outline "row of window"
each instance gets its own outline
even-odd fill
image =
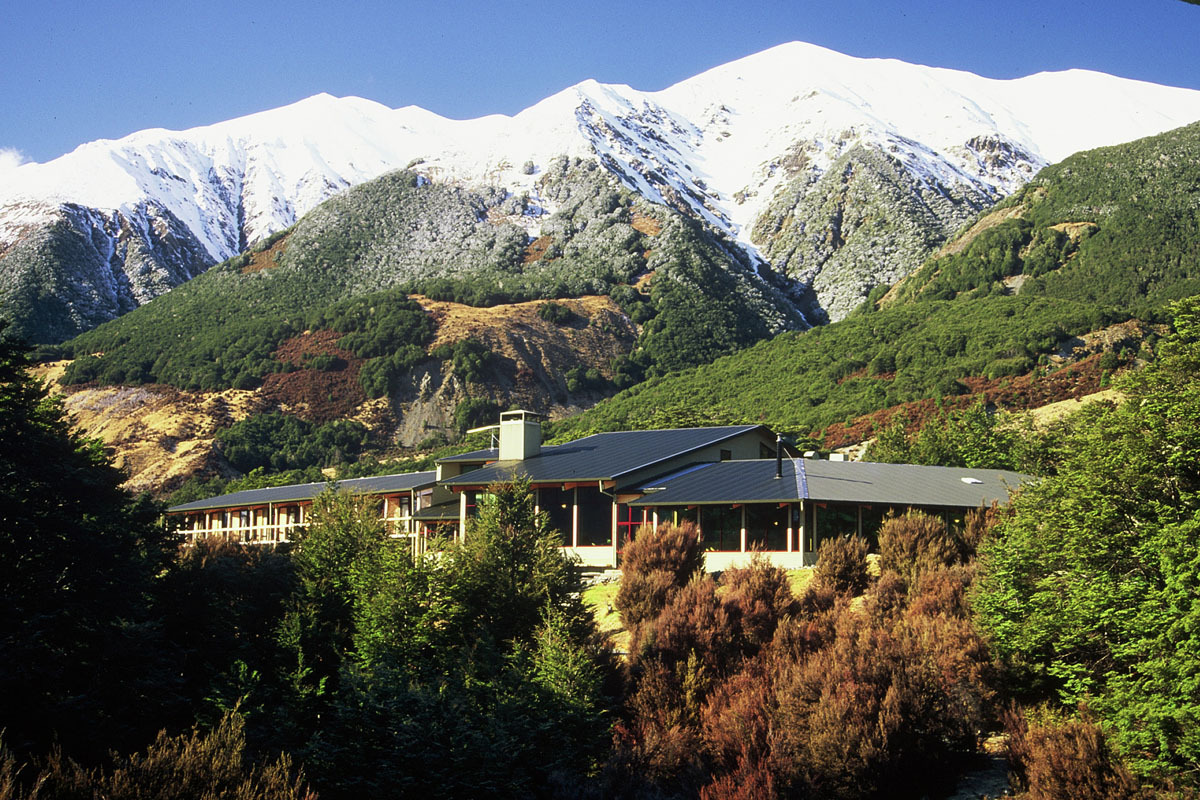
[[[705,550],[735,552],[746,550],[815,552],[825,539],[859,534],[867,538],[873,549],[877,548],[879,531],[888,514],[905,512],[906,507],[810,502],[803,509],[799,503],[777,504],[747,504],[737,507],[721,505],[706,506],[641,508],[618,504],[616,525],[619,545],[626,544],[643,524],[690,521],[698,525]],[[594,487],[562,488],[548,487],[537,489],[538,508],[548,514],[551,527],[561,532],[563,546],[571,547],[611,546],[613,501]],[[920,509],[926,513],[942,516],[948,526],[961,527],[964,513],[958,509]]]

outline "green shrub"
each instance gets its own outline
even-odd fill
[[[33,788],[27,792],[5,780],[14,773],[11,759],[3,759],[4,750],[0,750],[0,796],[7,800],[36,800],[40,798],[84,798],[102,797],[114,800],[194,800],[198,798],[232,797],[241,800],[316,800],[316,795],[307,788],[302,772],[295,769],[289,756],[285,753],[273,762],[252,763],[246,756],[244,724],[240,716],[231,712],[209,734],[193,728],[192,733],[171,737],[164,730],[145,752],[118,758],[111,770],[88,770],[59,754],[54,754],[32,782]]]
[[[294,416],[273,411],[248,417],[218,432],[215,438],[226,459],[237,469],[246,473],[265,467],[277,471],[330,466],[354,459],[368,443],[369,433],[365,426],[355,421],[339,420],[317,425]]]
[[[552,302],[547,302],[539,306],[538,311],[538,316],[544,320],[560,325],[564,325],[569,323],[576,319],[577,315],[568,307]]]

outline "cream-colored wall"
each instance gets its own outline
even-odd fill
[[[753,554],[748,552],[726,552],[710,551],[705,553],[705,568],[707,572],[719,572],[734,567],[743,567],[748,566]],[[787,569],[796,569],[809,566],[805,554],[799,553],[770,552],[763,554],[767,561],[772,564]]]

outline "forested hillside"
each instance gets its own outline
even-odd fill
[[[1200,293],[1200,122],[1170,132],[1119,146],[1081,152],[1042,170],[1033,180],[947,244],[919,270],[901,282],[891,298],[898,302],[1010,293],[1070,299],[1137,316],[1160,316],[1167,302]]]
[[[1035,380],[1066,363],[1059,355],[1073,338],[1134,317],[1151,322],[1166,319],[1168,302],[1200,291],[1200,128],[1198,124],[1122,146],[1081,153],[1044,170],[1017,194],[980,216],[919,269],[886,294],[878,290],[851,318],[813,330],[782,335],[714,363],[635,386],[560,426],[562,437],[587,430],[653,426],[671,421],[722,424],[760,420],[802,436],[884,407],[971,392],[967,378],[993,379],[1028,375]],[[1137,356],[1142,344],[1135,339],[1119,339],[1107,364],[1110,369]]]

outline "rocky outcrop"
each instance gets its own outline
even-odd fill
[[[813,322],[838,321],[864,301],[873,287],[895,283],[933,252],[952,232],[998,198],[981,187],[963,183],[949,185],[910,170],[894,155],[871,145],[855,145],[823,171],[805,170],[781,189],[755,224],[752,235],[774,268],[814,292],[818,306],[808,312]]]

